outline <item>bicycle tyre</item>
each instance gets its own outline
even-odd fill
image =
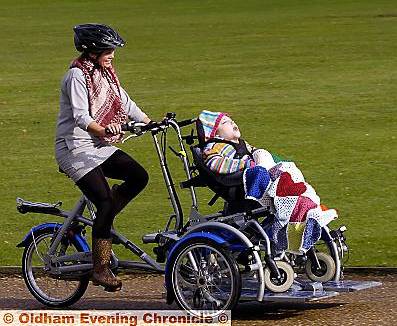
[[[45,230],[34,235],[34,237],[31,242],[26,245],[22,257],[22,274],[26,285],[32,295],[40,302],[49,307],[58,308],[67,307],[75,303],[84,295],[89,283],[89,275],[83,275],[78,278],[78,280],[72,280],[58,279],[59,280],[65,282],[77,282],[73,291],[65,297],[52,297],[41,289],[38,283],[39,275],[36,279],[33,269],[32,262],[33,253],[37,253],[39,256],[37,247],[39,247],[40,243],[48,238],[50,243],[56,234],[52,231]],[[84,251],[78,243],[72,239],[68,242],[69,246],[73,246],[73,250],[80,252]],[[51,279],[56,281],[58,280],[48,274],[43,268],[38,268],[38,270],[42,269],[42,273],[45,277],[46,275]],[[63,290],[65,292],[66,286],[58,287],[60,289],[56,293],[61,296]]]

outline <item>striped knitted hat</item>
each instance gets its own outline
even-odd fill
[[[206,140],[210,138],[216,137],[215,136],[221,120],[223,116],[228,116],[228,114],[227,113],[219,112],[214,112],[206,110],[204,110],[200,113],[199,117],[199,121],[200,120],[203,126],[204,131]]]

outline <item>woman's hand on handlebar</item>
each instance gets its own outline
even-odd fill
[[[87,131],[92,134],[99,137],[105,137],[111,135],[115,135],[124,133],[121,129],[121,125],[117,124],[110,124],[105,127],[101,126],[97,122],[93,121],[87,126]],[[111,126],[111,128],[107,128]]]
[[[162,124],[151,120],[150,119],[149,123],[131,121],[125,124],[121,125],[121,130],[124,131],[128,131],[137,136],[141,135],[145,132],[153,129],[158,127]]]
[[[105,135],[112,135],[125,134],[125,133],[122,129],[121,125],[116,123],[110,123],[112,124],[108,124],[105,128]]]

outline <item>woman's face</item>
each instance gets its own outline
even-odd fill
[[[112,61],[114,57],[114,53],[115,53],[114,49],[110,49],[112,50],[107,50],[103,52],[97,57],[97,61],[100,66],[104,68],[110,68],[112,65]]]
[[[218,136],[226,140],[238,142],[238,141],[241,136],[240,130],[233,120],[229,117],[227,116],[223,116],[216,132]]]

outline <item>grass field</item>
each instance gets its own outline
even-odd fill
[[[17,214],[14,199],[19,196],[29,200],[53,202],[62,200],[65,208],[70,208],[80,194],[71,181],[57,172],[53,151],[54,135],[57,116],[60,80],[76,53],[73,46],[72,26],[79,23],[102,22],[114,26],[127,41],[127,46],[116,53],[115,65],[122,83],[132,97],[153,119],[160,119],[166,111],[175,111],[180,119],[192,118],[205,108],[230,112],[241,127],[244,138],[251,143],[296,161],[325,204],[340,211],[340,219],[333,225],[346,224],[351,252],[349,266],[397,266],[396,240],[397,234],[396,176],[397,50],[397,4],[394,0],[282,1],[195,1],[191,0],[171,1],[18,1],[0,0],[0,23],[2,40],[0,84],[0,139],[2,151],[0,158],[0,206],[2,230],[0,237],[0,265],[20,265],[21,251],[15,247],[32,225],[47,221],[58,221],[53,217]],[[138,244],[142,234],[160,229],[171,211],[150,136],[141,138],[121,146],[142,163],[150,173],[150,185],[117,219],[116,226]],[[212,194],[200,189],[199,194],[202,212],[214,211],[206,205]],[[182,192],[184,206],[188,212],[188,197]],[[182,181],[181,169],[175,172],[176,181]],[[170,159],[173,167],[179,167],[177,159]]]

